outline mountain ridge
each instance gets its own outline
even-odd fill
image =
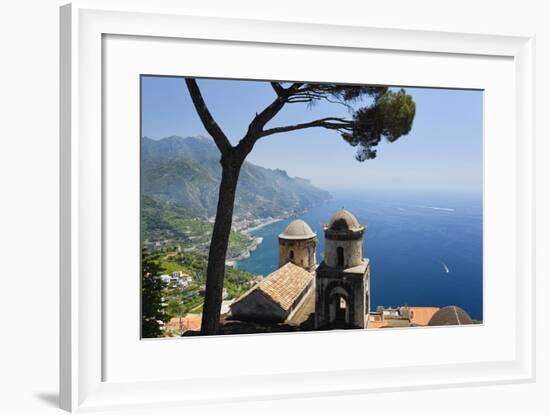
[[[212,140],[207,137],[186,137],[172,136],[157,140],[143,136],[141,140],[142,168],[142,194],[160,201],[173,203],[191,215],[211,219],[215,214],[221,177],[220,154]],[[290,177],[285,170],[265,168],[245,161],[241,170],[235,205],[235,219],[241,220],[261,219],[290,216],[308,209],[330,199],[331,195],[326,191],[313,186],[309,180],[298,177]]]

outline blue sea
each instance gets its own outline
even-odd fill
[[[371,310],[375,310],[377,306],[437,306],[456,305],[464,309],[475,319],[483,320],[483,287],[482,194],[403,194],[395,195],[371,192],[363,194],[333,194],[333,199],[296,217],[305,220],[318,235],[317,262],[322,262],[324,246],[323,227],[337,210],[343,207],[353,213],[361,223],[367,226],[364,241],[364,255],[371,260]],[[252,236],[263,238],[263,243],[246,259],[237,263],[237,267],[259,275],[267,275],[278,268],[278,236],[294,218],[271,224],[252,232]]]

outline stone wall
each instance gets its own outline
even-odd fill
[[[336,268],[339,267],[338,262],[338,248],[342,248],[344,260],[343,268],[349,268],[354,267],[360,264],[363,258],[362,239],[354,240],[335,240],[325,239],[325,253],[324,260],[328,266]]]
[[[260,321],[283,322],[286,318],[288,314],[288,311],[284,310],[268,298],[257,289],[251,292],[239,301],[236,302],[231,305],[231,318],[236,320],[251,321]]]
[[[370,305],[370,269],[368,260],[364,259],[362,262],[363,267],[357,272],[347,272],[327,266],[324,261],[316,271],[316,311],[315,316],[317,328],[323,328],[340,327],[349,328],[353,327],[360,328],[367,328],[368,316]],[[339,310],[342,313],[339,321],[336,309],[341,298],[345,298],[346,310]]]
[[[301,267],[309,271],[313,270],[316,264],[316,257],[315,253],[317,241],[315,237],[304,240],[295,240],[279,238],[279,268],[286,264],[287,262],[291,262],[296,265]]]

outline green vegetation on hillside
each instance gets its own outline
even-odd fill
[[[190,252],[177,252],[171,249],[163,249],[158,259],[158,265],[168,274],[177,271],[181,271],[186,274],[193,276],[193,284],[197,288],[205,283],[207,263],[207,256],[202,254]],[[243,294],[250,286],[250,282],[255,278],[254,274],[232,267],[226,267],[224,285],[228,293],[227,299],[233,299]]]
[[[142,224],[142,237],[144,242],[163,241],[169,245],[176,245],[185,250],[207,253],[211,238],[213,225],[204,219],[197,217],[192,217],[182,208],[172,203],[160,201],[150,196],[142,196],[141,220]],[[245,251],[252,242],[250,237],[239,232],[231,232],[228,253],[228,258],[236,257]]]
[[[201,286],[205,284],[207,261],[207,257],[202,254],[191,252],[178,252],[173,248],[165,248],[150,252],[143,249],[142,256],[144,273],[142,279],[142,329],[143,337],[161,337],[165,335],[164,324],[173,318],[182,317],[189,313],[201,313],[204,298],[200,291]],[[224,286],[227,291],[227,300],[238,298],[249,289],[255,276],[250,273],[231,267],[226,267]],[[163,274],[170,274],[176,271],[180,271],[188,275],[192,276],[193,280],[188,286],[182,289],[175,286],[163,283],[159,277]]]
[[[158,200],[170,202],[185,216],[208,218],[215,214],[221,177],[220,155],[218,150],[210,139],[189,137],[170,137],[158,140],[142,137],[142,189],[143,195],[151,196]],[[308,180],[290,177],[285,171],[268,169],[245,162],[240,175],[235,204],[235,219],[240,220],[287,216],[319,205],[331,197],[329,193],[312,185]]]

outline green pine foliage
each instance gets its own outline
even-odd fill
[[[164,271],[160,264],[160,253],[150,253],[142,249],[142,267],[141,300],[142,298],[141,310],[142,330],[141,334],[143,338],[152,338],[162,336],[165,324],[170,318],[166,311],[163,301],[163,290],[165,286],[159,277]]]

